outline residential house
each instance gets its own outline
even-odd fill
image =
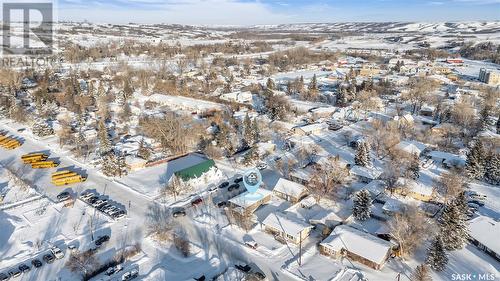
[[[228,201],[231,208],[235,209],[238,208],[240,209],[240,213],[245,214],[250,214],[254,212],[258,208],[262,205],[268,203],[271,199],[272,192],[261,188],[256,191],[256,193],[252,194],[247,191],[236,196],[232,198]]]
[[[480,216],[473,219],[469,222],[470,238],[471,242],[477,247],[495,259],[500,262],[500,244],[498,238],[500,231],[500,223],[496,220],[492,218],[484,216]]]
[[[411,155],[416,153],[419,157],[426,148],[426,145],[420,142],[414,141],[402,141],[396,145],[396,149],[407,153]]]
[[[282,178],[280,178],[276,184],[273,190],[274,195],[283,199],[289,201],[294,204],[298,202],[307,196],[307,189],[304,185]]]
[[[427,155],[434,160],[435,163],[440,164],[441,164],[445,167],[462,167],[464,166],[466,161],[466,157],[462,155],[458,155],[446,152],[440,151],[432,151],[427,154]]]
[[[327,130],[328,129],[328,125],[323,123],[315,123],[313,124],[312,124],[296,127],[293,128],[293,132],[298,135],[302,136],[307,135],[317,135]]]
[[[379,179],[383,172],[383,171],[374,167],[365,167],[357,165],[355,165],[351,167],[350,171],[349,171],[351,175],[355,176],[362,182],[368,183],[369,182],[373,180]]]
[[[293,217],[289,217],[284,214],[280,213],[272,213],[267,216],[262,223],[264,227],[266,232],[273,234],[277,240],[285,240],[295,244],[300,244],[302,240],[306,239],[309,235],[312,228],[312,226],[303,221]]]
[[[345,256],[352,260],[363,264],[374,269],[381,270],[385,263],[390,256],[392,252],[393,245],[389,242],[380,238],[347,225],[341,225],[334,228],[331,234],[324,240],[320,244],[320,253],[324,255],[339,259]]]
[[[401,195],[410,197],[416,200],[427,202],[431,201],[435,196],[435,191],[433,187],[428,185],[423,184],[414,180],[399,178],[397,182],[397,188],[395,188],[394,192]]]
[[[136,156],[129,155],[125,157],[125,162],[128,170],[135,171],[145,168],[148,161],[146,160]]]

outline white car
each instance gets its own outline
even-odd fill
[[[52,247],[51,250],[52,254],[58,259],[62,259],[65,256],[63,252],[57,247]]]
[[[258,163],[256,167],[258,168],[256,169],[262,170],[266,169],[268,167],[267,164],[262,162],[263,163]]]

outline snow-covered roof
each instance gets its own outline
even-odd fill
[[[306,189],[307,188],[303,185],[283,178],[280,178],[276,184],[273,191],[275,191],[288,195],[295,197],[299,197]]]
[[[393,213],[401,212],[403,210],[404,204],[400,201],[396,199],[392,198],[388,198],[384,204],[382,208],[385,212],[386,211]]]
[[[498,243],[498,235],[500,232],[500,223],[489,217],[479,216],[470,221],[469,224],[470,236],[497,254],[500,254],[500,243]]]
[[[426,196],[431,196],[433,193],[433,187],[428,185],[423,184],[420,182],[413,180],[401,178],[399,178],[397,182],[397,184],[401,186],[405,186],[410,191],[414,193],[419,194]]]
[[[341,225],[334,228],[332,233],[320,244],[339,252],[341,249],[345,249],[352,253],[362,257],[377,264],[382,264],[387,256],[388,251],[390,250],[392,246],[390,242],[384,240],[370,234],[346,225]]]
[[[433,158],[441,159],[449,161],[453,161],[462,162],[466,160],[466,157],[461,155],[458,155],[446,152],[440,151],[432,151],[428,153],[428,157],[429,156]]]
[[[278,230],[282,231],[287,234],[294,236],[298,236],[298,234],[307,228],[313,227],[303,221],[301,221],[292,217],[288,217],[283,214],[279,213],[272,213],[267,216],[262,223],[264,225],[269,226]]]
[[[384,191],[385,187],[385,183],[381,180],[373,180],[371,181],[363,187],[363,189],[368,190],[372,196],[376,196],[380,194]]]
[[[378,179],[382,173],[382,170],[355,165],[356,166],[352,166],[350,173],[354,175],[359,176],[370,179]]]
[[[238,206],[240,206],[244,208],[251,206],[263,198],[264,198],[271,195],[271,191],[270,191],[261,188],[257,190],[255,194],[251,194],[247,191],[237,196],[230,199],[229,202],[230,202]]]
[[[307,133],[310,133],[319,130],[326,130],[328,126],[326,124],[322,123],[314,123],[316,124],[311,124],[299,127],[296,128],[301,130]]]
[[[415,153],[419,156],[426,147],[426,145],[422,143],[415,141],[401,141],[396,147],[401,150],[411,154]]]

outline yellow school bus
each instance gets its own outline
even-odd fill
[[[69,177],[77,175],[79,175],[75,172],[74,172],[67,170],[62,171],[56,172],[52,174],[52,180],[55,180],[67,177]]]
[[[34,153],[32,154],[27,154],[22,156],[21,159],[25,164],[31,164],[37,162],[45,161],[48,157],[49,156],[43,153]]]
[[[87,178],[77,174],[72,176],[60,178],[58,179],[52,179],[51,183],[57,186],[67,185],[70,184],[82,182],[86,181]]]
[[[4,143],[1,144],[1,146],[7,149],[13,149],[17,148],[21,146],[21,143],[17,140],[11,140],[11,141]]]
[[[53,161],[41,161],[37,162],[31,163],[32,168],[34,169],[47,168],[51,168],[56,167],[60,164]]]

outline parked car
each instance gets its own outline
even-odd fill
[[[57,196],[58,201],[61,202],[67,200],[71,198],[71,196],[69,192],[65,191],[66,192],[62,192],[59,194]]]
[[[93,196],[87,199],[87,203],[92,204],[93,204],[100,199],[96,196]]]
[[[104,243],[108,241],[109,241],[110,237],[108,235],[104,235],[99,237],[98,238],[95,242],[94,242],[96,246],[100,246]]]
[[[97,209],[102,212],[107,208],[108,208],[113,205],[109,204],[105,203],[107,204],[104,204],[98,207]]]
[[[133,279],[137,277],[138,275],[138,271],[135,269],[129,272],[126,272],[122,277],[122,281],[132,280]]]
[[[10,276],[7,275],[3,273],[0,273],[0,281],[6,281],[10,279]]]
[[[21,271],[17,268],[11,268],[8,272],[9,276],[15,278],[19,277],[21,275]]]
[[[62,259],[64,257],[64,253],[57,247],[52,247],[51,250],[52,254],[58,259]]]
[[[239,177],[235,179],[234,178],[234,183],[239,183],[243,181],[243,177]]]
[[[92,204],[93,207],[98,208],[103,205],[107,203],[107,199],[100,199],[98,200],[93,203]]]
[[[249,272],[251,269],[252,268],[248,265],[240,264],[236,264],[235,267],[239,270],[245,272]]]
[[[263,170],[267,168],[269,166],[265,163],[261,162],[262,163],[258,163],[256,167],[257,167],[258,170]]]
[[[108,268],[105,274],[109,276],[110,276],[121,271],[122,269],[123,271],[123,266],[119,264],[120,265],[118,265]]]
[[[103,213],[110,214],[118,210],[119,210],[119,208],[115,206],[111,206],[107,208],[103,211],[105,212]]]
[[[257,249],[258,245],[255,241],[247,241],[246,240],[245,245],[248,247],[253,249]]]
[[[42,266],[44,264],[38,259],[33,259],[31,262],[32,265],[36,268],[38,268]]]
[[[181,217],[185,217],[186,215],[186,210],[183,209],[185,208],[181,208],[176,210],[172,213],[172,215],[174,218]]]
[[[29,272],[31,268],[27,265],[26,264],[23,264],[19,265],[18,269],[19,267],[19,269],[22,273]]]
[[[55,258],[53,254],[51,253],[49,253],[45,255],[44,254],[43,259],[44,261],[49,264],[53,263],[55,260]]]
[[[482,207],[483,206],[486,204],[481,200],[469,200],[468,203],[472,203],[477,204],[477,205]]]
[[[114,214],[113,214],[112,218],[116,220],[124,217],[126,213],[124,210],[120,210],[120,211]]]
[[[217,203],[217,206],[220,208],[227,206],[227,202],[226,201],[222,201],[222,202]]]
[[[213,192],[217,191],[218,187],[217,189],[217,186],[213,185],[211,185],[208,190],[209,192]]]
[[[205,281],[206,279],[205,275],[203,275],[197,278],[194,278],[194,280],[199,281]]]
[[[204,201],[203,200],[202,198],[198,198],[194,200],[191,202],[192,207],[193,206],[195,206],[200,204]]]
[[[94,194],[90,192],[85,192],[80,195],[80,199],[84,200],[84,201],[88,199],[93,196],[94,196]]]
[[[221,189],[226,187],[229,186],[229,181],[228,183],[227,181],[222,183],[217,187],[220,188],[221,188]]]
[[[239,187],[239,184],[233,184],[228,187],[228,191],[232,191],[236,189],[239,189],[240,185]]]

